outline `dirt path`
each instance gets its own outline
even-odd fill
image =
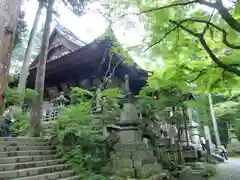
[[[240,158],[230,158],[229,160],[224,163],[219,164],[218,166],[218,170],[217,175],[214,179],[215,180],[240,180]]]

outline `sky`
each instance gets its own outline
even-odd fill
[[[85,41],[90,42],[96,37],[102,34],[105,30],[108,24],[107,24],[106,20],[101,14],[94,10],[100,8],[100,7],[101,6],[99,2],[93,4],[91,4],[91,10],[90,8],[86,14],[80,17],[79,17],[75,15],[68,9],[62,4],[59,5],[57,9],[58,12],[61,12],[60,17],[58,21],[70,30],[82,40]],[[116,29],[114,26],[114,31],[123,44],[127,44],[131,45],[134,44],[139,43],[139,40],[141,40],[141,32],[139,32],[135,29],[134,31],[130,30],[127,34],[123,32],[123,27],[119,26]],[[28,22],[29,27],[30,29],[32,25],[35,17],[34,17],[37,10],[38,2],[37,4],[36,0],[32,0],[25,3],[24,7],[26,15],[25,16],[26,21]],[[143,26],[142,29],[143,31]]]
[[[68,9],[62,4],[58,5],[57,10],[60,16],[57,21],[59,22],[74,33],[78,38],[86,42],[90,42],[100,35],[104,32],[108,24],[105,18],[101,14],[96,11],[96,9],[100,9],[101,5],[99,1],[98,1],[91,5],[86,14],[80,17],[75,15]],[[135,27],[126,30],[126,28],[121,23],[117,23],[113,26],[114,32],[121,44],[126,47],[133,46],[141,44],[142,38],[144,34],[144,29],[143,24],[141,24],[137,17],[131,17],[136,25]],[[38,4],[36,0],[32,0],[24,3],[25,17],[26,22],[27,20],[28,28],[31,29],[32,27],[35,16],[37,10]],[[134,57],[132,58],[137,59],[137,63],[142,67],[144,67],[144,63],[147,60],[138,56],[139,57]],[[211,12],[211,9],[204,6],[199,5],[199,8],[203,8],[206,10]],[[223,0],[223,3],[227,6],[229,6],[229,0]],[[44,16],[42,16],[42,21],[44,21]],[[135,56],[135,55],[130,53],[130,55]]]
[[[99,1],[89,6],[92,8],[86,8],[88,9],[86,14],[80,17],[77,16],[62,4],[58,4],[57,10],[61,16],[56,20],[70,30],[81,40],[86,42],[90,42],[103,33],[107,27],[108,23],[104,17],[98,12],[95,10],[102,8]],[[113,26],[114,32],[116,36],[120,42],[123,46],[128,47],[135,46],[141,44],[142,36],[144,33],[144,29],[143,24],[140,24],[140,21],[138,21],[137,17],[132,17],[133,21],[137,23],[137,27],[128,29],[126,34],[126,28],[119,23],[115,23]],[[38,5],[37,0],[32,0],[24,3],[25,19],[27,22],[29,30],[31,29],[33,24]],[[133,57],[134,59],[138,59],[137,63],[144,68],[144,63],[146,59],[139,57]],[[44,21],[44,15],[40,18]],[[135,56],[132,52],[130,55]]]

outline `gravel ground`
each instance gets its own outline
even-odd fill
[[[218,166],[218,170],[217,175],[214,179],[215,180],[240,180],[240,158],[229,158],[229,160],[224,163],[219,164]]]

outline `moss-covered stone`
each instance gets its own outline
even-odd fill
[[[162,166],[159,164],[154,165],[148,164],[136,169],[136,177],[139,178],[148,178],[155,174],[156,174],[162,171]]]
[[[120,169],[116,169],[115,174],[116,176],[121,177],[126,177],[124,178],[129,177],[135,177],[135,169],[133,168],[118,168]]]
[[[158,173],[154,175],[147,179],[148,180],[174,180],[174,178],[168,173],[170,172],[161,172],[159,173]]]
[[[201,170],[194,170],[188,166],[186,166],[180,173],[179,180],[185,180],[189,179],[200,180],[207,180],[208,178],[203,175],[203,171]]]

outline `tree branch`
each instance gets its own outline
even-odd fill
[[[218,66],[223,68],[224,69],[229,72],[235,73],[236,75],[240,76],[240,71],[237,69],[231,66],[225,64],[221,62],[217,56],[215,56],[215,55],[211,50],[207,44],[203,36],[202,35],[199,39],[202,45],[211,58]]]
[[[240,49],[240,46],[238,45],[234,45],[229,42],[228,43],[227,36],[227,32],[225,30],[214,24],[205,20],[196,19],[188,18],[190,19],[186,19],[182,21],[181,20],[181,24],[187,21],[191,21],[201,23],[205,23],[222,32],[222,43],[223,43],[230,48],[235,49]]]
[[[145,13],[149,13],[155,11],[162,10],[164,9],[173,7],[178,6],[184,6],[195,3],[198,1],[196,0],[192,0],[194,1],[180,2],[176,3],[172,3],[172,4],[160,7],[153,8],[146,10],[144,10],[137,14],[138,15],[144,14]]]
[[[191,83],[195,81],[200,78],[203,74],[205,74],[207,69],[204,69],[200,70],[198,75],[193,79],[187,82],[190,83]]]
[[[205,40],[203,35],[198,33],[196,33],[186,27],[182,25],[183,22],[178,23],[178,22],[171,20],[169,21],[174,24],[179,26],[182,29],[192,35],[198,38],[203,47],[208,54],[214,62],[217,65],[222,68],[226,71],[236,74],[238,76],[240,76],[240,71],[238,69],[228,65],[221,62],[218,57],[214,54],[207,44]]]
[[[210,2],[203,0],[197,0],[198,3],[204,5],[205,5],[212,8],[216,8],[215,5],[215,3]]]
[[[223,0],[217,0],[216,3],[206,2],[208,1],[202,0],[198,0],[196,1],[200,4],[205,5],[212,8],[216,8],[221,16],[230,27],[239,32],[240,32],[240,24],[228,11],[228,9],[223,6],[222,1]]]
[[[209,28],[209,26],[211,22],[212,18],[214,14],[215,9],[214,8],[207,23],[206,24],[206,25],[202,33],[204,36],[206,32]]]
[[[178,27],[179,27],[190,34],[194,36],[199,38],[201,35],[200,33],[197,33],[193,31],[182,25],[183,23],[189,20],[190,19],[187,19],[183,20],[180,22],[179,23],[175,21],[171,20],[168,21],[173,24],[174,24]]]
[[[144,51],[148,51],[150,49],[154,46],[158,44],[170,34],[178,28],[178,26],[175,26],[175,27],[171,29],[159,40],[150,45],[149,47],[144,50]]]
[[[207,25],[202,33],[204,36],[207,27],[211,26],[212,27],[222,32],[222,43],[223,43],[228,47],[234,49],[240,49],[240,45],[235,45],[230,43],[227,39],[227,32],[225,30],[214,24],[209,21],[199,19],[195,19],[190,18],[183,20],[178,23],[181,24],[182,24],[188,21],[196,22],[200,23],[204,23]],[[180,26],[177,25],[169,31],[159,40],[150,45],[149,47],[144,50],[145,51],[149,50],[150,49],[154,46],[161,42],[164,39],[175,30]],[[196,37],[200,35],[200,33],[196,33],[192,31],[189,33]],[[169,22],[173,23],[172,20],[169,20]],[[190,29],[185,30],[187,31]],[[213,31],[211,30],[210,30],[211,32]]]
[[[223,0],[216,0],[216,2],[214,3],[203,0],[195,0],[191,1],[175,3],[168,5],[165,6],[148,9],[134,15],[140,15],[145,13],[149,13],[155,11],[162,10],[164,9],[173,7],[178,6],[185,6],[190,4],[197,3],[213,8],[217,9],[217,10],[221,16],[230,27],[239,32],[240,32],[240,24],[228,11],[228,9],[223,6],[222,1]],[[122,17],[125,16],[124,14]]]
[[[152,8],[146,10],[140,11],[142,12],[136,13],[124,14],[119,17],[120,18],[122,18],[129,15],[140,15],[156,11],[165,9],[178,6],[185,6],[190,4],[197,3],[197,0],[193,0],[191,1],[184,2],[172,3],[172,4],[160,7]]]

